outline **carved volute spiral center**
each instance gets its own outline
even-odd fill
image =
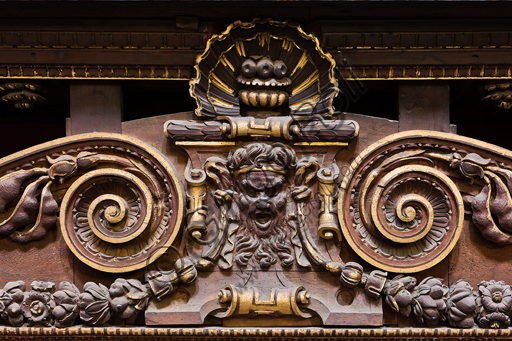
[[[416,217],[416,210],[413,206],[408,206],[404,207],[407,201],[408,205],[410,200],[408,200],[410,196],[406,196],[406,197],[401,198],[397,204],[396,211],[396,213],[399,219],[404,222],[409,222],[413,221]]]
[[[106,207],[104,211],[104,217],[110,225],[109,226],[111,230],[115,228],[113,225],[120,223],[126,216],[128,205],[125,200],[121,198],[114,195],[104,195],[96,199],[96,201],[111,200],[115,202]]]

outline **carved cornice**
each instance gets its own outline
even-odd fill
[[[3,56],[4,65],[0,67],[0,78],[49,78],[82,79],[96,78],[109,79],[171,79],[192,78],[190,67],[199,55],[205,51],[207,39],[212,32],[153,32],[137,31],[129,32],[109,31],[91,32],[74,30],[64,31],[36,31],[32,27],[31,31],[0,30],[0,50]],[[320,23],[323,50],[331,54],[347,79],[377,80],[384,79],[512,79],[508,55],[512,50],[511,33],[505,29],[495,31],[485,30],[471,32],[472,26],[464,31],[434,31],[436,26],[417,27],[420,32],[404,31],[403,27],[390,29],[391,33],[381,32],[369,32],[373,26],[361,27],[358,33],[355,28],[338,27],[331,23]],[[66,53],[66,59],[75,61],[68,66],[56,55]],[[382,23],[380,28],[390,24]],[[13,69],[23,69],[19,73]],[[166,67],[168,71],[159,71]]]
[[[187,65],[179,66],[124,65],[113,64],[108,65],[76,65],[42,64],[2,64],[0,68],[0,78],[7,79],[74,79],[81,80],[94,79],[141,80],[172,80],[189,81],[194,69]],[[512,79],[512,65],[488,65],[484,64],[472,65],[457,64],[459,65],[393,65],[349,66],[339,65],[340,73],[348,80],[417,80],[470,79]]]
[[[94,339],[105,337],[112,339],[119,339],[129,337],[133,339],[160,339],[164,337],[171,337],[177,339],[203,338],[229,340],[248,340],[256,338],[263,338],[270,340],[288,338],[307,340],[324,340],[328,338],[342,338],[352,340],[383,340],[401,338],[405,338],[413,340],[427,339],[446,340],[465,338],[493,339],[497,337],[502,338],[508,338],[512,336],[512,329],[472,329],[466,330],[447,328],[438,329],[418,328],[350,329],[304,328],[221,328],[214,327],[206,328],[176,328],[106,327],[102,328],[77,326],[64,329],[25,327],[21,328],[9,327],[0,327],[0,337],[12,338],[36,337],[57,339],[66,338]]]
[[[180,80],[189,81],[192,73],[192,68],[185,66],[174,66],[128,65],[67,65],[37,64],[30,65],[20,64],[4,64],[0,66],[0,78],[9,79],[78,79],[82,80],[87,79],[106,79],[147,80]]]
[[[0,49],[11,48],[26,49],[30,48],[41,49],[46,49],[50,48],[59,50],[66,49],[135,49],[146,50],[159,49],[163,50],[174,49],[190,50],[204,49],[207,38],[207,33],[189,32],[185,33],[171,32],[114,32],[104,31],[100,32],[68,31],[57,31],[53,32],[43,31],[0,31]]]
[[[336,33],[324,32],[325,40],[325,48],[330,49],[346,50],[359,49],[393,50],[416,49],[475,49],[479,48],[484,49],[512,49],[511,40],[509,31],[503,31],[501,32],[396,32],[390,33],[370,32],[360,33],[356,32]]]
[[[484,80],[499,79],[512,79],[512,65],[471,65],[457,64],[455,65],[402,65],[391,66],[387,65],[357,66],[352,66],[340,67],[341,74],[348,80],[444,80],[457,79],[461,80],[468,79],[480,79]]]

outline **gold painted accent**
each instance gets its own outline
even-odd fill
[[[336,216],[337,214],[334,205],[337,184],[336,180],[338,179],[339,172],[338,168],[335,164],[331,166],[335,169],[325,168],[320,169],[317,174],[318,180],[318,197],[320,201],[318,228],[318,234],[325,239],[332,239],[336,234],[337,240],[341,240],[341,232],[338,225]]]
[[[218,120],[228,120],[230,127],[230,134],[227,135],[228,138],[233,138],[251,136],[251,137],[258,136],[264,136],[291,139],[290,134],[290,126],[293,121],[292,116],[284,116],[260,118],[250,117],[242,117],[220,116],[219,115]]]
[[[216,75],[212,72],[210,75],[210,79],[211,83],[227,92],[232,94],[236,94],[236,91],[226,84]]]
[[[265,93],[262,93],[259,97],[260,102],[259,104],[264,107],[267,105],[267,101],[269,96]],[[272,96],[270,97],[274,97],[276,96]]]
[[[115,65],[107,66],[92,66],[99,70],[98,73],[93,75],[88,71],[91,66],[81,65],[68,65],[64,66],[46,65],[17,65],[1,65],[0,68],[4,68],[7,70],[6,75],[0,76],[0,79],[76,79],[80,80],[85,79],[93,79],[116,80],[122,79],[137,80],[167,80],[190,81],[190,78],[181,77],[179,74],[178,77],[168,77],[169,73],[162,73],[162,77],[155,73],[150,76],[142,76],[141,71],[140,73],[128,76],[126,66]],[[113,68],[125,69],[124,74],[116,76],[109,71]],[[11,68],[18,68],[21,70],[19,74],[13,75],[10,71]],[[58,73],[50,76],[50,68],[58,69]],[[36,67],[47,70],[42,74],[36,72]],[[153,66],[143,66],[142,69],[150,71]],[[77,76],[78,70],[83,71],[84,76]],[[68,70],[70,75],[71,76],[65,76],[64,70]],[[105,70],[110,70],[107,72],[103,71]]]
[[[301,69],[305,66],[309,59],[308,55],[306,51],[304,51],[299,61],[291,73],[289,77],[293,77],[293,76],[297,71],[297,70]]]
[[[319,76],[318,70],[315,70],[310,76],[299,85],[294,88],[291,94],[293,96],[294,96],[306,89],[312,84],[316,82],[318,82]],[[319,84],[318,83],[318,88],[319,88]],[[317,91],[320,92],[320,89]]]
[[[239,55],[243,57],[246,57],[245,51],[244,44],[242,40],[237,40],[235,43],[236,49]],[[233,23],[232,25],[230,25],[226,31],[231,30],[232,28]],[[206,46],[208,47],[204,50],[207,50],[209,47],[209,45]],[[223,33],[226,34],[226,32]],[[197,62],[198,64],[198,61]]]
[[[201,169],[190,169],[191,165],[189,162],[185,171],[185,179],[188,185],[187,192],[187,196],[189,200],[188,219],[188,224],[186,229],[186,233],[191,235],[195,239],[201,238],[203,233],[206,229],[206,221],[207,211],[204,206],[204,202],[206,198],[206,189],[205,185],[206,177],[206,173]]]
[[[294,45],[294,42],[289,40],[285,38],[284,37],[282,44],[282,49],[289,52],[293,49]]]
[[[221,106],[228,107],[232,108],[234,105],[223,100],[214,96],[210,95],[208,95],[208,97],[211,101],[217,105]]]
[[[279,97],[275,96],[271,96],[270,99],[270,107],[275,107],[278,102],[278,98],[279,100],[280,96]],[[279,105],[280,105],[285,101],[280,101]]]
[[[236,145],[236,142],[230,141],[219,142],[215,141],[176,141],[175,143],[176,145],[201,146],[221,146]]]
[[[249,102],[253,107],[254,105],[254,107],[258,105],[257,97],[258,93],[254,92],[250,92],[248,98],[249,98]]]
[[[406,201],[412,201],[421,203],[423,207],[427,210],[426,218],[428,219],[421,233],[408,237],[401,237],[391,234],[382,224],[377,217],[378,217],[378,202],[386,185],[399,175],[407,173],[425,173],[442,179],[446,184],[446,181],[451,181],[447,176],[431,167],[416,165],[410,165],[397,168],[383,177],[377,186],[372,198],[371,210],[373,219],[372,221],[379,231],[387,238],[398,243],[412,243],[421,239],[429,232],[433,224],[434,216],[433,208],[429,201],[422,196],[415,194],[409,194],[401,198],[396,204],[396,212],[399,218],[404,222],[413,220],[416,215],[416,210],[411,207],[407,207],[413,210],[409,213],[412,217],[404,217],[402,214],[402,207]]]
[[[268,171],[281,174],[286,174],[286,172],[284,169],[277,166],[267,165],[262,165],[262,167],[257,167],[253,165],[254,166],[250,166],[241,168],[234,173],[234,177],[235,177],[240,174],[243,174],[251,172],[257,172],[264,171],[262,172]]]
[[[23,230],[15,231],[12,233],[21,236],[26,235],[31,233],[39,226],[42,216],[43,215],[39,214],[38,213],[36,221],[31,228],[25,231]],[[51,179],[44,187],[41,193],[43,193],[49,189],[52,184],[52,183]],[[15,212],[16,212],[23,201],[23,198],[21,198],[18,203],[14,211]],[[41,212],[43,208],[43,200],[41,200],[41,202],[39,206],[39,212]],[[12,215],[6,220],[7,221],[11,221]],[[1,223],[0,222],[0,226],[4,224],[6,222],[5,221]],[[4,179],[9,176],[9,174],[4,177],[1,178]],[[25,197],[25,193],[24,192],[23,197]],[[40,181],[35,181],[38,182]]]
[[[351,121],[350,120],[349,125],[353,125],[355,129],[354,135],[353,137],[355,138],[359,136],[360,128],[359,124],[355,121]]]
[[[290,105],[289,107],[294,111],[298,110],[302,107],[304,106],[308,106],[308,105],[312,107],[316,106],[317,103],[320,98],[320,97],[318,94],[311,97],[307,98],[302,101],[291,104]]]
[[[235,72],[235,69],[231,62],[226,58],[225,54],[223,54],[220,58],[220,62],[225,66],[229,67],[229,69],[233,72]]]
[[[13,335],[20,336],[68,336],[72,338],[79,336],[86,337],[97,337],[103,335],[112,336],[121,335],[126,332],[131,334],[133,340],[142,339],[149,336],[176,337],[180,336],[187,337],[193,336],[204,337],[225,337],[229,336],[234,339],[238,336],[273,337],[284,338],[289,337],[296,338],[311,334],[311,338],[321,337],[338,338],[343,337],[360,338],[371,337],[381,339],[403,338],[408,336],[412,338],[422,337],[426,340],[434,337],[438,339],[444,337],[473,338],[477,337],[484,341],[499,337],[509,337],[512,333],[511,329],[483,329],[431,328],[390,328],[368,329],[354,328],[348,329],[330,328],[283,328],[279,327],[255,329],[241,328],[233,328],[225,329],[217,327],[191,328],[159,328],[137,327],[133,326],[129,328],[113,327],[93,327],[74,326],[67,328],[41,327],[0,327],[0,336],[7,336]]]
[[[293,145],[298,146],[348,146],[348,143],[346,142],[295,142],[297,143],[293,143]]]
[[[362,76],[360,77],[354,75],[354,67],[345,68],[342,72],[347,80],[370,80],[374,81],[383,80],[428,80],[451,79],[512,79],[512,74],[500,75],[496,72],[491,76],[485,76],[485,64],[479,73],[473,72],[473,66],[468,65],[466,66],[461,65],[453,67],[453,74],[448,74],[445,66],[411,66],[410,68],[416,70],[415,74],[410,76],[406,76],[406,67],[394,66],[376,66],[376,68],[383,70],[387,70],[387,74],[376,72],[374,78],[366,73],[366,67],[357,68],[362,72]],[[433,70],[441,70],[442,72],[440,76],[433,76]],[[428,69],[428,73],[424,76],[418,71],[422,69]],[[398,68],[402,68],[402,72],[399,74],[393,71]]]
[[[118,204],[120,208],[120,212],[113,212],[114,214],[109,217],[108,210],[114,206],[108,206],[104,212],[106,220],[113,224],[119,223],[126,218],[126,211],[129,211],[128,204],[119,196],[111,194],[105,194],[98,197],[90,204],[87,214],[87,218],[90,228],[97,237],[107,242],[117,244],[124,243],[134,239],[144,232],[150,221],[153,204],[153,202],[150,191],[142,181],[132,174],[121,170],[112,169],[108,171],[113,177],[118,176],[133,182],[141,191],[144,195],[146,200],[146,207],[145,207],[147,214],[137,230],[125,237],[111,237],[102,233],[96,226],[94,215],[97,211],[97,207],[104,201],[112,201]],[[81,184],[93,178],[99,174],[104,174],[104,170],[98,169],[87,173],[79,179]],[[77,184],[74,188],[78,187]]]
[[[270,290],[269,296],[269,300],[260,300],[259,291],[256,287],[247,288],[243,287],[238,287],[234,285],[228,285],[223,289],[221,299],[225,297],[228,299],[231,295],[230,305],[227,311],[223,313],[212,314],[216,317],[223,318],[235,315],[274,315],[278,316],[283,315],[296,315],[305,318],[309,318],[313,315],[303,312],[299,307],[297,301],[300,301],[301,293],[305,290],[302,286],[291,288],[274,288]]]

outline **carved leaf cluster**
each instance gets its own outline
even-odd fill
[[[62,183],[65,179],[74,175],[78,168],[87,168],[89,164],[88,160],[91,153],[83,152],[74,157],[70,155],[62,155],[54,159],[47,157],[50,167],[46,168],[36,167],[28,170],[22,169],[7,174],[0,178],[0,213],[8,212],[8,217],[0,223],[0,236],[9,235],[12,240],[23,243],[41,239],[46,235],[47,231],[56,224],[59,206],[52,192],[51,187],[53,183],[58,182]],[[36,180],[27,184],[28,180]]]

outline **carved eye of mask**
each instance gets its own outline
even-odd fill
[[[241,69],[243,76],[247,77],[248,78],[254,77],[256,74],[256,64],[253,60],[249,59],[246,59],[242,64]]]
[[[286,74],[287,70],[287,68],[284,62],[279,60],[278,60],[273,63],[274,70],[274,74],[275,78],[279,79],[283,78]]]
[[[259,77],[263,78],[267,78],[272,76],[274,72],[274,64],[267,58],[261,58],[263,59],[259,60],[256,66],[256,69]]]

